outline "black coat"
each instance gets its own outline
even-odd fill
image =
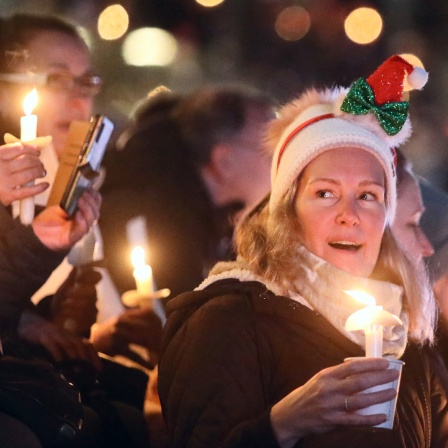
[[[269,412],[275,403],[323,369],[343,362],[344,358],[363,355],[361,348],[341,334],[320,315],[292,300],[274,295],[258,282],[240,282],[236,280],[226,280],[215,283],[202,291],[184,294],[170,301],[159,369],[159,390],[164,416],[172,438],[170,447],[278,447],[270,425]],[[409,345],[403,358],[404,364],[393,430],[349,427],[340,427],[328,433],[304,438],[296,446],[304,447],[415,448],[448,447],[447,387],[448,383],[446,370],[433,350]]]
[[[17,220],[13,220],[7,209],[0,205],[0,333],[3,334],[10,330],[15,330],[21,313],[25,307],[32,306],[30,298],[42,285],[47,279],[55,268],[62,262],[66,252],[55,252],[44,246],[36,236],[31,226],[24,226]]]

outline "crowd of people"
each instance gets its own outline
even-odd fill
[[[73,406],[81,405],[82,413],[75,437],[69,440],[59,435],[49,442],[16,410],[0,404],[0,425],[4,447],[203,447],[207,446],[258,447],[445,447],[448,443],[448,311],[445,286],[448,276],[443,255],[445,233],[440,213],[431,212],[431,200],[441,206],[447,196],[416,176],[405,154],[405,143],[412,132],[407,102],[403,98],[404,78],[417,90],[426,84],[427,72],[394,55],[367,78],[360,78],[345,88],[310,89],[280,108],[273,99],[252,87],[237,85],[209,85],[186,94],[164,90],[147,96],[108,151],[103,168],[80,198],[75,216],[70,218],[58,205],[47,205],[68,140],[71,122],[90,120],[103,80],[95,73],[87,46],[74,25],[53,16],[18,14],[0,21],[0,130],[6,141],[0,148],[0,242],[2,279],[0,317],[2,360],[17,358],[24,362],[46,362],[56,374],[63,374],[80,394]],[[158,313],[151,306],[129,307],[122,303],[121,294],[136,287],[129,255],[128,222],[143,217],[155,286],[171,290]],[[358,288],[370,294],[395,320],[382,327],[382,357],[366,357],[367,335],[362,331],[348,331],[345,325],[349,316],[365,307],[345,292]],[[36,140],[19,140],[23,98],[34,86],[38,92]],[[369,407],[398,397],[392,429],[378,428],[388,416],[361,412]],[[20,202],[33,197],[36,215],[29,226],[20,221]],[[389,366],[392,358],[404,361],[399,390],[386,386],[400,375]],[[147,418],[148,391],[156,402],[159,419]],[[384,390],[369,390],[385,384]]]

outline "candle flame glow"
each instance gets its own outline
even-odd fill
[[[23,104],[23,108],[26,116],[31,115],[31,114],[33,110],[36,106],[37,105],[38,97],[36,88],[34,88],[25,98]]]
[[[375,306],[376,302],[375,297],[372,296],[368,294],[361,290],[344,290],[345,293],[349,295],[356,300],[361,303],[368,306]]]
[[[131,257],[131,261],[134,268],[136,268],[140,266],[145,265],[145,252],[142,246],[137,246],[132,250]]]

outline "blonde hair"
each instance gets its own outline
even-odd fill
[[[302,262],[301,257],[297,250],[297,246],[300,242],[301,229],[294,207],[294,201],[297,185],[297,181],[280,203],[270,214],[268,197],[247,216],[236,230],[235,241],[238,254],[246,260],[256,274],[284,286],[295,280],[296,266]],[[389,227],[385,228],[379,255],[375,269],[371,277],[380,280],[394,283],[402,287],[404,292],[403,305],[409,316],[409,338],[417,343],[434,342],[434,327],[436,320],[436,305],[427,275],[412,262],[396,242]]]

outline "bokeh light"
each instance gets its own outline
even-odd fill
[[[355,43],[364,45],[369,44],[376,40],[382,32],[383,22],[381,15],[373,8],[362,7],[354,10],[348,15],[344,23],[344,27],[347,37]]]
[[[309,13],[303,8],[299,6],[291,6],[283,9],[278,15],[275,22],[275,29],[280,38],[289,41],[298,41],[306,35],[310,28],[311,21]]]
[[[208,7],[214,7],[224,2],[224,0],[196,0],[196,3],[200,4],[201,6]]]
[[[137,66],[168,66],[173,62],[177,52],[177,43],[175,37],[167,31],[159,28],[154,28],[147,27],[140,28],[129,33],[124,40],[122,48],[122,55],[127,65]]]
[[[116,4],[109,6],[102,11],[98,19],[98,32],[101,38],[107,40],[114,40],[120,38],[127,32],[129,25],[129,17],[125,8],[119,4]]]
[[[411,65],[420,67],[424,68],[424,66],[422,62],[416,55],[409,53],[403,53],[399,55],[411,64]],[[403,90],[405,91],[409,91],[413,89],[409,84],[407,80],[407,76],[405,76],[403,86]]]

